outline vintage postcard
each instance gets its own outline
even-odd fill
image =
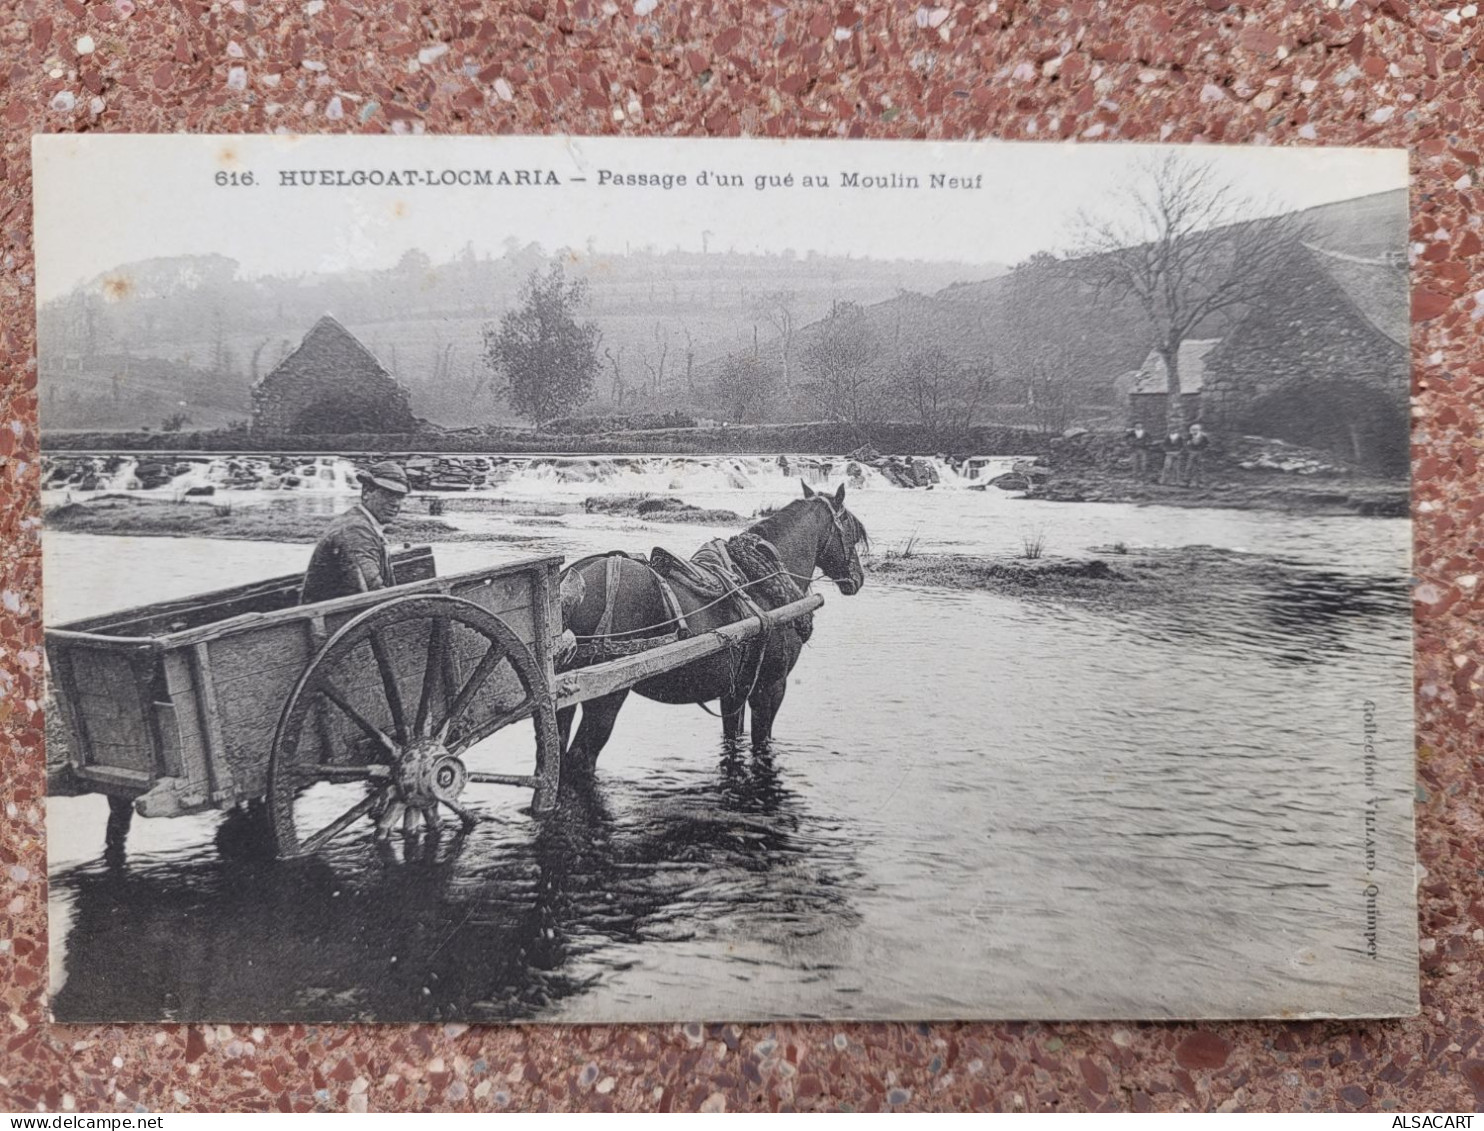
[[[1402,151],[1035,144],[552,138],[41,136],[34,141],[46,631],[52,1013],[59,1021],[556,1021],[1357,1017],[1409,1015],[1419,1007],[1415,899],[1408,407],[1408,163]]]

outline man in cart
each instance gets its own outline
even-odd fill
[[[334,518],[314,549],[301,590],[300,603],[306,604],[388,587],[394,584],[384,527],[398,515],[410,489],[405,469],[393,461],[382,461],[358,473],[363,492],[357,504]]]

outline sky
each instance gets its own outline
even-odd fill
[[[156,257],[216,253],[235,259],[245,277],[387,268],[414,247],[443,262],[466,246],[499,256],[507,240],[616,253],[631,248],[803,253],[1013,264],[1038,251],[1067,249],[1077,212],[1117,213],[1120,188],[1165,147],[1118,144],[691,139],[354,136],[42,135],[34,143],[38,299],[46,301],[125,263]],[[1402,150],[1199,146],[1184,151],[1273,213],[1407,186],[1409,166]],[[489,173],[491,182],[522,169],[556,175],[558,186],[428,185],[425,178]],[[283,175],[347,178],[356,172],[405,175],[410,169],[419,183],[409,186],[285,185]],[[602,183],[605,171],[611,177],[687,177],[683,187]],[[848,172],[864,178],[918,178],[918,187],[847,187]],[[701,173],[742,176],[741,188],[696,183]],[[978,187],[931,187],[933,173]],[[828,178],[828,186],[803,186],[803,177]],[[792,174],[791,187],[771,180]]]

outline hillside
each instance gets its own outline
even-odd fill
[[[529,274],[550,261],[543,248],[509,242],[500,256],[466,251],[446,264],[411,251],[390,271],[242,279],[233,260],[211,254],[120,265],[41,309],[38,316],[40,373],[46,393],[41,413],[47,429],[156,427],[163,416],[179,411],[198,425],[217,426],[246,416],[249,386],[287,355],[321,314],[334,313],[411,390],[414,413],[437,424],[462,425],[473,419],[503,421],[510,417],[491,394],[482,360],[484,327],[514,305]],[[903,290],[936,291],[952,283],[1002,272],[1002,266],[831,257],[639,250],[608,256],[562,249],[557,252],[568,273],[589,285],[587,315],[603,330],[603,366],[597,393],[607,403],[623,398],[623,408],[688,396],[699,366],[772,334],[785,319],[798,326],[821,317],[837,301],[877,303]]]
[[[1032,366],[1015,364],[1015,354],[1030,345],[1042,356],[1048,348],[1055,352],[1059,370],[1069,384],[1068,397],[1096,417],[1099,406],[1113,406],[1115,380],[1144,363],[1152,340],[1135,301],[1097,292],[1076,282],[1075,261],[1039,256],[1019,268],[974,281],[955,282],[931,294],[902,294],[864,306],[865,329],[879,357],[898,359],[916,350],[939,348],[965,367],[989,365],[996,373],[989,417],[1004,423],[1025,423]],[[1324,205],[1297,213],[1315,246],[1342,255],[1375,260],[1406,246],[1407,216],[1405,189]],[[798,329],[792,355],[801,359],[828,329],[827,317]],[[1243,315],[1239,307],[1199,325],[1192,337],[1220,337]],[[778,365],[778,343],[767,339],[760,354],[769,364]],[[806,413],[812,407],[795,396],[791,408]],[[721,367],[714,363],[703,371],[709,381]],[[786,399],[775,411],[789,412]]]

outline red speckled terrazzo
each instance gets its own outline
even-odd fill
[[[1469,277],[1480,246],[1479,152],[1471,135],[1484,120],[1474,59],[1484,23],[1473,5],[1364,4],[985,4],[971,7],[541,3],[485,5],[79,2],[10,2],[0,34],[0,112],[6,127],[0,162],[0,357],[3,361],[0,624],[5,822],[1,823],[0,1101],[7,1110],[346,1109],[1053,1109],[1475,1109],[1484,1097],[1480,965],[1484,920],[1478,858],[1481,774],[1475,612],[1481,514],[1475,416],[1484,364],[1475,330],[1484,308]],[[246,132],[295,131],[1059,138],[1408,146],[1413,153],[1416,590],[1423,1016],[1404,1022],[1188,1025],[841,1025],[549,1027],[52,1026],[43,1019],[46,974],[40,606],[29,135],[62,130]]]

